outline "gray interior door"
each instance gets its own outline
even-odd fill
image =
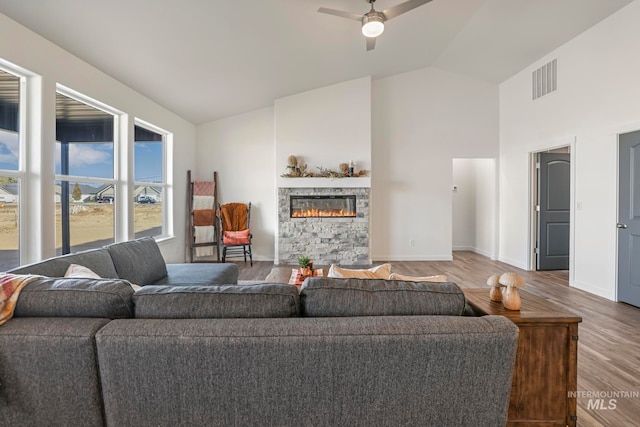
[[[537,270],[569,270],[570,224],[570,153],[539,153],[539,159],[540,167],[538,173],[538,241]]]
[[[619,135],[619,176],[618,237],[618,300],[640,307],[640,131]]]

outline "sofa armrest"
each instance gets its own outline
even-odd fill
[[[32,317],[28,318],[13,318],[0,328],[0,426],[103,426],[103,408],[95,344],[95,333],[111,320],[105,319]]]

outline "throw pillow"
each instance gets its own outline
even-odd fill
[[[223,243],[226,245],[239,245],[250,244],[250,229],[239,231],[224,231],[223,238]]]
[[[81,265],[75,264],[70,264],[64,275],[65,278],[84,278],[101,279],[101,277],[90,269]]]
[[[425,276],[419,277],[402,275],[397,273],[392,273],[389,277],[390,280],[413,281],[411,282],[447,282],[447,277],[444,275]]]
[[[391,272],[391,264],[387,263],[367,269],[348,269],[340,267],[335,264],[331,264],[327,277],[338,278],[384,279],[388,279]]]
[[[90,269],[81,265],[75,264],[70,264],[64,275],[65,278],[81,278],[100,279],[102,278]],[[130,284],[134,292],[142,287],[134,284]]]

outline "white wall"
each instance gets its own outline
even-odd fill
[[[270,107],[200,125],[197,129],[198,141],[197,164],[197,179],[210,179],[213,170],[218,170],[218,196],[221,203],[236,202],[252,202],[251,227],[253,236],[252,243],[253,256],[255,260],[274,260],[274,244],[276,225],[276,198],[274,158],[274,109]]]
[[[277,100],[274,109],[266,109],[198,126],[198,173],[209,173],[213,164],[221,173],[231,159],[242,157],[247,165],[249,179],[237,182],[246,197],[264,204],[259,214],[266,233],[275,232],[276,223],[275,188],[261,190],[257,185],[275,186],[273,177],[286,172],[286,157],[291,154],[301,155],[313,169],[317,166],[337,168],[339,162],[353,159],[360,167],[372,170],[371,230],[373,260],[436,260],[451,259],[452,241],[452,158],[457,157],[495,158],[498,154],[498,86],[433,68],[428,68],[370,82],[368,77]],[[476,250],[493,252],[491,232],[491,236],[475,236]],[[371,167],[367,165],[366,133],[371,119]],[[274,259],[273,245],[260,248],[261,257]],[[225,193],[231,179],[222,177],[220,187]],[[327,126],[328,122],[339,123],[346,114],[345,130],[339,125]],[[490,216],[488,207],[476,208]],[[366,98],[371,92],[371,103],[368,108]],[[306,125],[296,126],[296,118]],[[413,239],[415,244],[412,248],[408,242]],[[485,224],[489,220],[475,218]],[[277,149],[274,133],[278,135]],[[279,120],[289,117],[284,124]],[[270,203],[272,210],[265,209]]]
[[[278,175],[286,173],[287,159],[289,155],[295,155],[309,166],[311,172],[317,173],[319,167],[337,170],[340,163],[347,163],[352,159],[355,163],[355,169],[371,170],[371,77],[365,77],[275,100],[275,149],[276,171]],[[279,186],[286,188],[289,184],[286,179],[278,178]]]
[[[573,281],[572,285],[611,299],[615,299],[616,287],[617,149],[617,133],[640,129],[640,60],[636,50],[640,42],[640,2],[635,1],[505,82],[500,87],[500,259],[520,267],[527,266],[528,241],[529,153],[551,147],[570,144],[575,140],[575,146],[572,150],[575,174],[572,207],[575,217],[574,223],[575,249],[573,256]],[[558,58],[558,91],[531,102],[531,72],[554,58]]]
[[[55,255],[54,196],[53,186],[54,176],[55,104],[56,84],[60,84],[126,113],[131,130],[133,126],[133,119],[137,117],[174,134],[173,154],[174,198],[175,203],[173,213],[175,238],[160,242],[162,252],[168,262],[183,261],[185,252],[186,196],[186,170],[195,167],[195,126],[124,85],[5,16],[0,13],[0,58],[29,71],[35,75],[30,80],[32,109],[29,113],[31,120],[26,130],[32,154],[28,161],[29,180],[32,185],[24,189],[29,193],[22,207],[29,208],[29,224],[34,227],[22,227],[23,239],[29,245],[22,245],[21,251],[29,262]]]
[[[275,260],[277,228],[277,185],[288,186],[287,180],[279,176],[286,172],[287,157],[292,154],[300,157],[314,173],[319,166],[337,170],[339,163],[353,160],[357,165],[357,169],[371,169],[371,79],[367,77],[279,99],[271,107],[211,122],[198,126],[197,176],[203,180],[214,170],[218,170],[219,182],[219,197],[222,202],[241,201],[252,202],[251,228],[254,236],[252,247],[255,260]]]
[[[456,157],[494,158],[498,156],[498,86],[434,68],[426,68],[373,81],[373,141],[372,208],[372,256],[374,260],[447,260],[452,258],[452,159]]]

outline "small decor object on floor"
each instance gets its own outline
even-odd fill
[[[499,282],[500,276],[498,275],[491,275],[487,281],[487,285],[491,286],[490,294],[490,300],[493,301],[498,301],[496,302],[502,301],[502,289],[503,285]]]
[[[526,285],[525,281],[520,275],[510,272],[500,275],[499,283],[505,286],[502,292],[502,300],[504,307],[510,310],[520,310],[521,306],[521,300],[517,289]]]
[[[300,267],[300,275],[303,277],[307,277],[312,276],[313,272],[312,265],[313,267],[313,263],[308,256],[304,255],[300,255],[298,258],[298,263]]]

